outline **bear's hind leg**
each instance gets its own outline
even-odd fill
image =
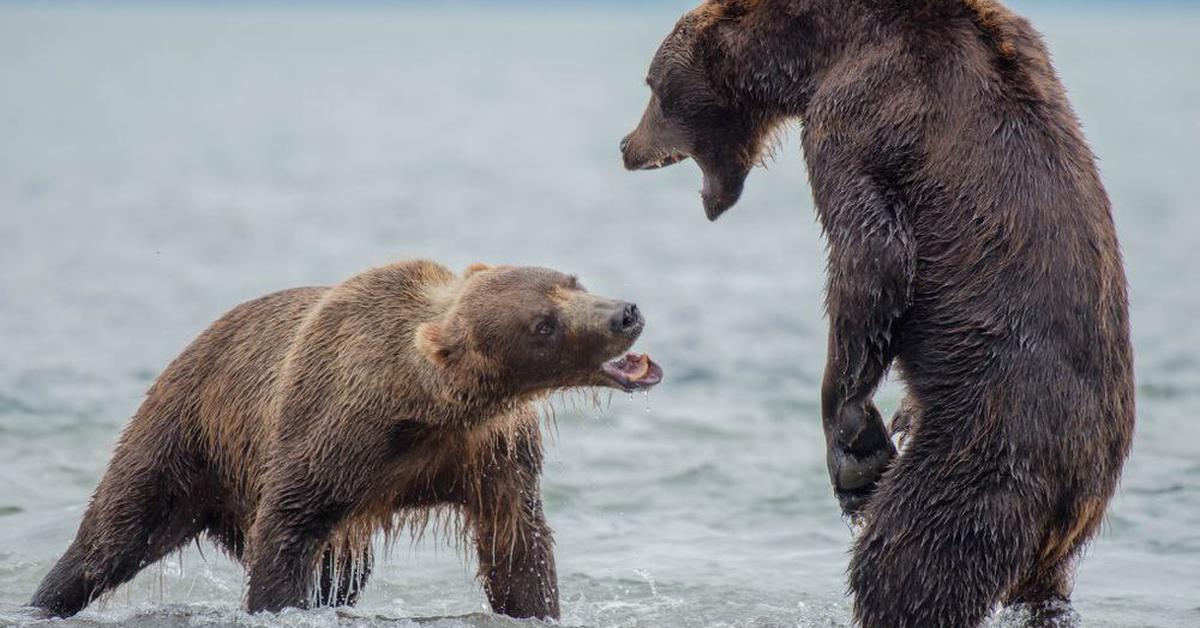
[[[1028,497],[998,472],[989,473],[980,464],[949,471],[928,464],[928,460],[945,458],[920,451],[900,457],[881,485],[866,514],[867,525],[855,545],[848,575],[856,619],[863,628],[973,628],[981,625],[1036,553],[1036,540],[1028,532],[1037,529],[1037,517]],[[920,448],[919,437],[912,447]]]
[[[66,617],[76,614],[96,598],[131,579],[142,569],[183,545],[198,533],[202,524],[181,490],[170,482],[168,472],[135,447],[120,447],[117,452],[88,509],[72,544],[40,584],[29,604],[53,616]]]
[[[1085,499],[1077,502],[1067,511],[1072,514],[1057,521],[1040,548],[1039,559],[1008,593],[1003,604],[1007,606],[1021,606],[1030,613],[1029,627],[1048,627],[1074,625],[1078,618],[1070,604],[1070,597],[1073,586],[1073,575],[1076,559],[1099,527],[1108,500]]]
[[[1004,602],[1005,606],[1020,607],[1030,614],[1026,625],[1030,628],[1059,628],[1076,625],[1077,617],[1070,603],[1070,597],[1072,582],[1073,561],[1064,560],[1049,568],[1037,568],[1008,593]]]

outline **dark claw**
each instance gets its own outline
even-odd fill
[[[891,421],[890,430],[892,437],[903,436],[910,434],[919,421],[920,411],[916,401],[911,397],[905,397],[902,401]]]

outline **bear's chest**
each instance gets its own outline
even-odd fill
[[[462,503],[472,487],[477,486],[483,476],[504,472],[506,466],[511,465],[518,450],[517,443],[530,441],[529,434],[538,430],[536,413],[523,409],[479,422],[470,426],[433,426],[412,420],[400,421],[393,426],[389,437],[395,503],[400,507],[428,506]]]

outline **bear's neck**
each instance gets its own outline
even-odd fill
[[[528,403],[529,399],[513,387],[512,383],[497,375],[493,370],[482,367],[471,368],[464,371],[457,368],[436,365],[419,355],[415,364],[409,365],[417,370],[411,380],[424,383],[425,393],[420,413],[425,421],[445,426],[456,425],[470,426],[483,423],[495,417],[505,415]],[[426,314],[414,327],[413,334],[420,323],[434,323],[445,320],[453,307],[464,282],[457,278],[453,281],[430,287],[426,294]]]
[[[481,424],[495,417],[507,414],[529,401],[501,382],[485,373],[451,376],[445,369],[426,364],[431,371],[426,373],[424,381],[430,382],[424,402],[424,417],[426,421],[442,425],[460,425],[467,426]]]

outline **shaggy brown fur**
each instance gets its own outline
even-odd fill
[[[590,295],[571,277],[546,269],[472,266],[462,279],[432,262],[414,261],[373,269],[332,288],[301,288],[273,294],[237,307],[204,331],[159,377],[123,435],[72,544],[38,589],[31,604],[59,616],[70,615],[202,532],[248,567],[250,611],[354,602],[370,573],[372,535],[406,525],[419,531],[435,511],[457,514],[477,547],[480,576],[494,611],[520,617],[557,617],[559,611],[551,532],[544,519],[540,489],[542,444],[534,402],[553,390],[577,386],[635,387],[653,384],[661,373],[647,359],[641,381],[605,371],[605,361],[627,350],[644,325],[635,306]]]
[[[702,171],[704,210],[714,220],[734,204],[773,130],[787,119],[803,120],[803,143],[816,205],[829,245],[829,355],[821,399],[830,474],[844,511],[866,518],[849,571],[857,619],[867,628],[961,628],[979,625],[998,601],[1032,604],[1038,621],[1049,621],[1070,593],[1072,565],[1098,527],[1129,450],[1134,428],[1134,394],[1125,279],[1109,203],[1089,149],[1038,34],[1029,23],[993,0],[711,0],[683,18],[655,55],[647,78],[653,94],[639,127],[622,142],[625,164],[632,169],[654,168],[694,157]],[[910,436],[899,459],[870,397],[894,361],[911,395],[894,424]]]

